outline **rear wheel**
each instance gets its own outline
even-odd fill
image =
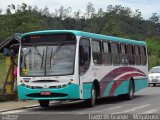
[[[156,83],[153,83],[154,88],[156,85]]]
[[[129,84],[129,92],[127,94],[119,95],[119,98],[123,100],[130,100],[134,97],[134,93],[135,91],[133,81],[130,81]]]
[[[39,100],[39,103],[41,107],[48,107],[49,105],[49,100]]]
[[[96,90],[94,84],[92,87],[91,94],[91,98],[87,100],[86,99],[87,106],[91,107],[95,106],[96,102],[96,97],[97,99],[96,94]]]
[[[129,86],[129,91],[127,95],[126,93],[126,99],[130,100],[131,99],[134,97],[134,86],[133,81],[130,81]]]

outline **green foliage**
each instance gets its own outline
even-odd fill
[[[118,5],[113,6],[111,5],[107,6],[107,10],[105,12],[101,7],[97,12],[95,9],[93,4],[89,2],[86,6],[85,13],[83,13],[79,10],[73,13],[71,7],[65,8],[62,6],[58,9],[56,9],[52,14],[47,7],[40,9],[36,6],[31,6],[24,3],[21,5],[16,6],[12,4],[6,8],[6,14],[2,14],[2,9],[0,9],[0,42],[4,40],[8,37],[14,33],[23,33],[31,31],[41,30],[48,29],[73,29],[91,32],[100,34],[104,34],[114,36],[140,40],[147,40],[148,49],[149,57],[149,67],[154,66],[160,64],[160,49],[159,42],[160,38],[158,37],[160,34],[156,33],[155,26],[159,23],[160,17],[157,13],[153,13],[153,14],[148,20],[144,20],[140,11],[138,10],[132,11],[131,8],[125,7]]]
[[[6,73],[6,71],[5,67],[6,69],[5,64],[5,56],[4,58],[3,54],[0,53],[0,90],[2,88],[3,84],[4,81],[6,76],[5,77]]]
[[[160,38],[158,37],[154,37],[146,40],[148,49],[148,53],[149,59],[148,57],[149,64],[149,68],[153,67],[154,66],[160,65]]]

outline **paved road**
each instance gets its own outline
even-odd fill
[[[101,99],[99,99],[96,106],[92,108],[88,108],[86,107],[84,102],[82,101],[77,102],[73,103],[67,103],[69,102],[64,103],[60,103],[58,102],[50,104],[50,107],[48,108],[44,108],[38,107],[27,109],[18,110],[6,112],[3,114],[9,113],[11,114],[16,113],[20,114],[21,117],[26,118],[24,117],[27,113],[27,115],[26,119],[29,116],[35,120],[39,120],[43,119],[48,120],[45,118],[47,118],[61,119],[69,120],[73,118],[77,120],[79,119],[83,120],[87,118],[89,119],[89,118],[93,119],[93,116],[90,115],[95,114],[151,114],[160,113],[160,86],[156,86],[158,87],[149,87],[142,90],[136,93],[134,99],[130,100],[121,100],[117,97],[109,97]]]

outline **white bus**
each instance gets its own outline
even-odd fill
[[[85,100],[89,106],[94,106],[97,98],[109,96],[119,96],[123,97],[127,99],[132,99],[135,92],[143,88],[147,87],[148,83],[147,74],[148,70],[147,55],[146,43],[141,41],[132,40],[115,37],[108,36],[85,32],[72,30],[46,30],[44,31],[39,31],[27,33],[22,36],[21,41],[20,49],[19,51],[17,84],[18,90],[18,95],[19,99],[26,100],[38,100],[42,107],[48,107],[50,100]]]

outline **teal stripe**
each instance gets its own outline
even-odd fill
[[[87,99],[91,98],[91,93],[92,87],[92,83],[86,83],[88,84],[83,84],[83,99]]]
[[[121,94],[125,94],[129,92],[129,80],[124,80],[115,90],[113,94],[113,96],[117,96]],[[148,85],[148,79],[146,78],[144,79],[140,79],[134,80],[135,86],[135,92],[136,92],[142,89],[147,87]],[[109,93],[115,81],[111,81],[107,87],[103,96],[109,96]]]
[[[112,80],[108,85],[105,91],[103,96],[106,97],[104,96],[109,96],[110,88],[111,90],[112,86],[114,83]]]
[[[124,80],[115,90],[113,94],[113,96],[117,96],[121,94],[125,94],[129,92],[129,88],[128,90],[129,86],[128,88],[129,84],[129,80]]]
[[[23,99],[24,101],[24,99],[37,100],[56,100],[71,99],[78,99],[80,98],[79,91],[79,86],[75,84],[71,84],[63,88],[51,89],[34,89],[26,88],[26,87],[21,85],[19,86],[18,87],[18,97],[19,99]],[[68,94],[67,96],[63,97],[28,97],[27,94],[37,93],[41,94],[39,93],[43,91],[47,91],[53,93],[61,93]]]
[[[22,38],[28,35],[32,35],[43,34],[52,34],[56,33],[54,34],[59,33],[71,33],[75,35],[76,36],[80,36],[92,38],[110,41],[117,42],[127,43],[129,44],[144,45],[145,47],[146,43],[146,42],[134,40],[122,38],[115,37],[103,35],[86,32],[73,30],[45,30],[43,31],[38,31],[26,33],[22,35]]]
[[[141,90],[142,89],[148,86],[148,78],[144,78],[146,79],[142,79],[134,80],[135,84],[135,91]]]

